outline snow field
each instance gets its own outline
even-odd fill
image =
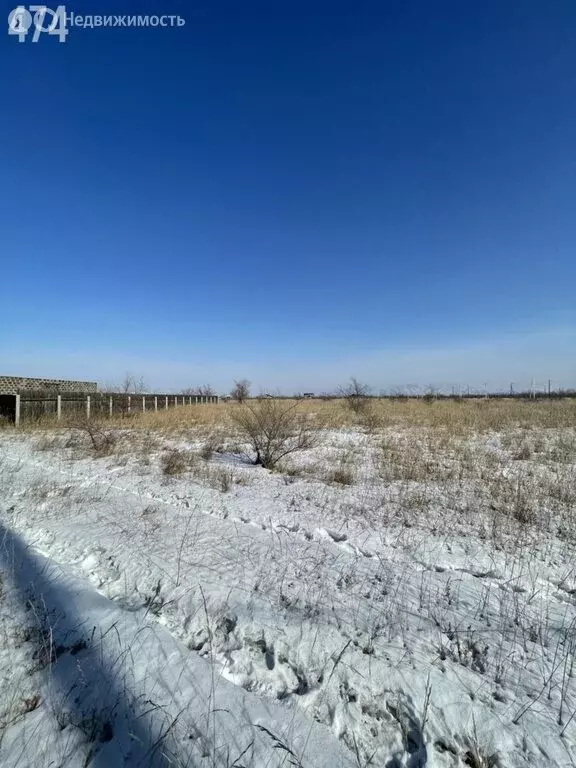
[[[0,675],[14,714],[3,716],[2,765],[81,765],[84,760],[123,764],[228,765],[491,766],[567,766],[576,763],[576,687],[573,675],[576,610],[574,428],[505,431],[453,436],[440,429],[394,428],[382,430],[324,429],[319,447],[293,456],[278,473],[247,464],[241,438],[223,433],[208,441],[193,430],[177,436],[128,430],[117,433],[113,449],[98,456],[81,431],[23,435],[0,433],[0,510],[6,545],[2,566],[4,590],[0,604],[8,639],[30,624],[30,584],[41,638],[52,632],[63,651],[40,670],[34,660],[39,638],[2,642]],[[66,691],[80,665],[88,682],[81,693]],[[93,693],[113,673],[112,702]],[[182,461],[176,474],[166,473],[166,457],[175,451]],[[147,739],[131,737],[132,722],[145,722]],[[10,670],[27,668],[27,689]],[[74,619],[57,619],[72,602]],[[47,746],[41,755],[33,751],[38,740]]]

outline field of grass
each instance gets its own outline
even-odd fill
[[[123,610],[136,622],[133,633],[117,634],[115,702],[76,701],[71,693],[54,698],[52,678],[69,660],[66,652],[38,670],[38,631],[15,647],[14,636],[31,624],[26,611],[0,645],[0,681],[10,693],[0,707],[0,763],[15,766],[23,748],[33,753],[33,733],[39,720],[58,750],[65,752],[61,736],[49,729],[50,717],[72,723],[76,756],[126,755],[129,745],[114,735],[107,748],[94,728],[86,738],[86,707],[114,729],[120,711],[129,730],[131,707],[144,696],[154,698],[152,718],[160,749],[141,763],[164,765],[328,765],[465,768],[576,765],[576,400],[371,400],[356,402],[341,400],[187,406],[110,421],[30,424],[0,432],[0,521],[6,533],[47,558],[49,564],[114,606],[114,626],[121,626]],[[158,686],[168,667],[156,665],[143,680],[136,673],[141,664],[133,637],[152,630],[160,651],[176,643],[169,684]],[[185,668],[191,662],[204,665],[208,693],[183,703]],[[18,602],[9,550],[2,563],[4,604]],[[34,614],[43,645],[55,622],[35,595]],[[234,701],[234,738],[223,716],[214,714],[215,702]],[[85,626],[95,622],[88,600],[77,607]],[[82,629],[86,649],[73,656],[79,666],[94,643]],[[193,710],[198,738],[187,742]],[[27,668],[25,692],[20,696],[21,670]]]

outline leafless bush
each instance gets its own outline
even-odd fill
[[[121,392],[127,394],[144,394],[149,390],[143,376],[137,376],[127,371],[121,384],[108,381],[99,384],[99,391],[102,393],[108,393],[112,394]]]
[[[513,458],[516,460],[528,460],[532,458],[533,451],[531,446],[527,443],[523,443],[518,450],[514,453]]]
[[[211,441],[207,441],[200,449],[200,454],[203,459],[207,461],[211,459],[213,455],[214,451],[214,447]]]
[[[163,454],[161,461],[161,467],[164,474],[171,476],[182,474],[190,467],[190,456],[187,452],[176,449],[172,449]]]
[[[242,380],[235,381],[235,385],[230,394],[231,397],[239,403],[243,403],[249,396],[250,392],[251,382],[246,379],[240,379]]]
[[[222,453],[224,450],[223,442],[217,434],[211,434],[199,450],[200,455],[204,460],[209,461],[212,457],[214,453]]]
[[[438,399],[438,392],[437,388],[433,385],[429,385],[426,390],[422,398],[425,403],[429,404]]]
[[[330,482],[341,485],[349,486],[354,484],[354,473],[348,468],[344,466],[341,466],[328,472],[326,479]]]
[[[363,410],[360,414],[360,423],[368,433],[373,433],[382,426],[382,419],[380,415],[373,406],[373,401],[369,399],[365,401],[365,405]]]
[[[198,386],[194,387],[190,387],[183,389],[181,394],[185,395],[202,396],[214,396],[216,393],[215,389],[209,384],[205,384]]]
[[[74,428],[89,438],[90,447],[94,455],[98,457],[108,456],[114,453],[117,447],[118,441],[117,436],[113,430],[105,429],[100,424],[86,420],[82,422],[75,424]]]
[[[372,389],[366,384],[361,383],[354,377],[352,377],[349,384],[338,389],[340,396],[345,399],[348,407],[353,413],[359,416],[365,414],[370,407],[370,401],[369,397]]]
[[[244,404],[232,413],[232,418],[250,443],[256,455],[255,463],[271,470],[285,457],[296,452],[314,447],[317,441],[317,433],[306,419],[298,411],[299,401],[295,402],[266,397],[258,399],[254,404]]]
[[[222,467],[213,473],[210,479],[212,486],[224,493],[228,492],[235,481],[235,477],[233,472],[230,468]]]

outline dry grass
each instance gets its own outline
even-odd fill
[[[576,425],[576,399],[540,400],[531,401],[493,398],[474,400],[432,400],[416,399],[398,400],[370,398],[369,416],[355,414],[344,399],[324,400],[309,399],[299,402],[298,412],[308,417],[315,426],[336,429],[359,426],[372,430],[389,427],[423,428],[445,429],[451,435],[509,430],[557,429]],[[112,428],[123,428],[157,430],[178,434],[190,428],[209,430],[218,427],[230,433],[234,433],[234,416],[242,406],[231,401],[215,404],[189,405],[131,414],[129,419],[118,415],[104,421]],[[23,423],[19,429],[33,432],[39,428],[62,428],[77,422],[77,418],[58,424],[52,416],[33,422]],[[567,437],[567,444],[558,448],[574,456],[576,453],[576,436]],[[280,401],[287,406],[296,401],[284,400]]]
[[[338,446],[331,459],[317,456],[315,464],[297,462],[282,466],[286,477],[302,477],[344,487],[365,481],[356,476],[356,466],[362,464],[365,449],[371,452],[368,482],[385,487],[384,496],[398,501],[398,517],[413,526],[415,517],[430,507],[429,499],[440,494],[453,511],[469,522],[493,520],[491,536],[498,537],[503,529],[512,525],[551,531],[553,527],[565,539],[576,538],[575,514],[576,498],[576,400],[527,401],[494,399],[467,401],[439,400],[413,400],[401,401],[370,399],[370,425],[366,424],[365,414],[355,414],[344,400],[275,400],[249,401],[252,407],[267,408],[275,418],[260,419],[245,405],[230,403],[178,407],[134,416],[129,422],[120,418],[69,429],[62,425],[43,430],[34,425],[38,450],[66,449],[80,456],[110,457],[119,464],[135,461],[143,466],[158,461],[165,476],[185,475],[194,481],[225,492],[243,477],[211,460],[224,451],[246,457],[250,452],[246,434],[237,418],[250,414],[249,427],[257,427],[258,437],[281,434],[281,449],[271,464],[283,464],[285,442],[299,450],[315,443],[320,430],[324,430],[322,442]],[[350,438],[358,455],[353,455],[351,447],[342,448]],[[286,413],[296,418],[286,426],[284,417]],[[283,429],[269,431],[267,421]],[[192,448],[182,452],[182,442]]]

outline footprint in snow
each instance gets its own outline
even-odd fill
[[[330,529],[319,529],[320,536],[327,536],[335,542],[339,543],[347,541],[348,537],[347,535],[339,532],[334,531]]]

